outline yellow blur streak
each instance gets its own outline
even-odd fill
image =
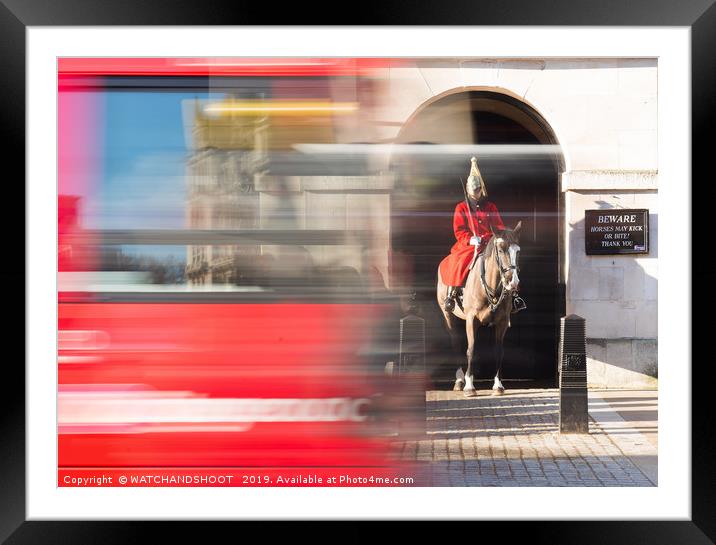
[[[229,101],[207,105],[204,109],[205,113],[228,115],[234,114],[252,116],[281,115],[324,115],[347,114],[358,111],[358,103],[350,102],[294,101],[285,101],[277,100],[268,102],[264,101]]]

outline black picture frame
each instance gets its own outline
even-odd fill
[[[697,204],[711,203],[711,186],[709,132],[714,125],[713,98],[716,94],[714,55],[716,48],[716,7],[713,0],[689,0],[676,3],[665,0],[634,0],[629,2],[580,0],[529,1],[506,0],[403,3],[396,0],[362,3],[359,10],[312,10],[298,3],[277,8],[277,4],[254,2],[210,2],[158,0],[152,2],[91,0],[3,0],[0,4],[0,66],[5,80],[0,86],[1,130],[6,202],[25,203],[25,194],[16,181],[25,177],[25,33],[27,26],[138,25],[177,25],[316,24],[315,12],[327,14],[326,25],[511,25],[658,26],[686,26],[692,30],[692,179],[699,182]],[[708,357],[692,367],[692,512],[691,521],[584,521],[580,522],[526,521],[481,522],[470,530],[470,539],[517,539],[526,543],[639,543],[660,544],[713,543],[716,538],[716,472],[712,459],[715,432],[710,417],[711,382],[707,380]],[[147,541],[150,530],[161,532],[162,541],[204,542],[216,530],[207,523],[25,521],[25,373],[17,358],[7,357],[4,363],[0,489],[0,539],[7,543],[123,543]],[[16,235],[25,223],[24,209],[14,204],[2,212],[3,234],[7,236],[7,255],[19,256],[3,268],[5,315],[15,317],[15,309],[25,308],[19,285],[31,290],[25,279],[25,238]],[[306,533],[313,539],[347,539],[353,543],[391,529],[382,524],[377,527],[352,522],[338,534],[326,529]],[[466,526],[452,523],[429,526],[418,522],[400,528],[403,541],[415,533],[425,537],[434,533],[436,537],[460,538]],[[241,526],[241,537],[267,532],[271,539],[296,538],[295,532],[305,526],[252,523]],[[694,249],[706,243],[708,213],[693,212],[691,225],[686,217],[682,228],[692,228]],[[692,286],[709,286],[715,275],[706,268],[693,270]],[[5,339],[19,339],[25,320],[10,319],[4,329]],[[692,341],[704,334],[704,321],[693,320]],[[477,504],[457,515],[464,520],[480,510]],[[689,361],[669,362],[688,370]],[[698,294],[696,309],[701,306],[702,294]]]

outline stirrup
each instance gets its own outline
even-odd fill
[[[513,299],[513,307],[511,313],[514,314],[526,309],[527,307],[525,302],[522,298],[518,296],[514,296]]]
[[[444,301],[443,307],[447,312],[451,312],[454,310],[455,306],[455,299],[449,294],[447,295]]]

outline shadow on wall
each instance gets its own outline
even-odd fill
[[[569,224],[567,239],[569,255],[569,276],[567,280],[567,314],[576,314],[586,319],[588,380],[589,387],[624,388],[655,388],[658,383],[658,213],[649,211],[648,254],[585,255],[585,219]],[[656,210],[656,193],[638,195],[612,192],[598,192],[582,193],[574,192],[571,207],[573,211],[596,209],[611,210],[646,208]]]

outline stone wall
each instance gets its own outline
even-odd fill
[[[655,386],[657,373],[658,301],[658,198],[656,190],[614,189],[607,191],[586,188],[567,192],[566,205],[567,235],[567,313],[577,314],[587,319],[588,355],[588,377],[590,385],[602,387],[634,387]],[[649,255],[617,255],[598,256],[585,254],[584,211],[590,209],[617,209],[622,208],[645,208],[649,210]],[[620,177],[626,179],[622,187],[629,185],[629,179],[621,172]],[[605,175],[605,185],[616,184]],[[635,183],[645,184],[641,174]]]
[[[392,176],[287,176],[280,177],[263,176],[257,181],[256,188],[260,196],[261,228],[274,229],[340,230],[364,232],[366,236],[362,244],[321,245],[317,244],[304,246],[313,264],[322,267],[349,267],[364,275],[370,274],[370,268],[378,272],[387,287],[390,237],[390,192],[393,186]],[[261,253],[279,255],[281,247],[264,245]]]

